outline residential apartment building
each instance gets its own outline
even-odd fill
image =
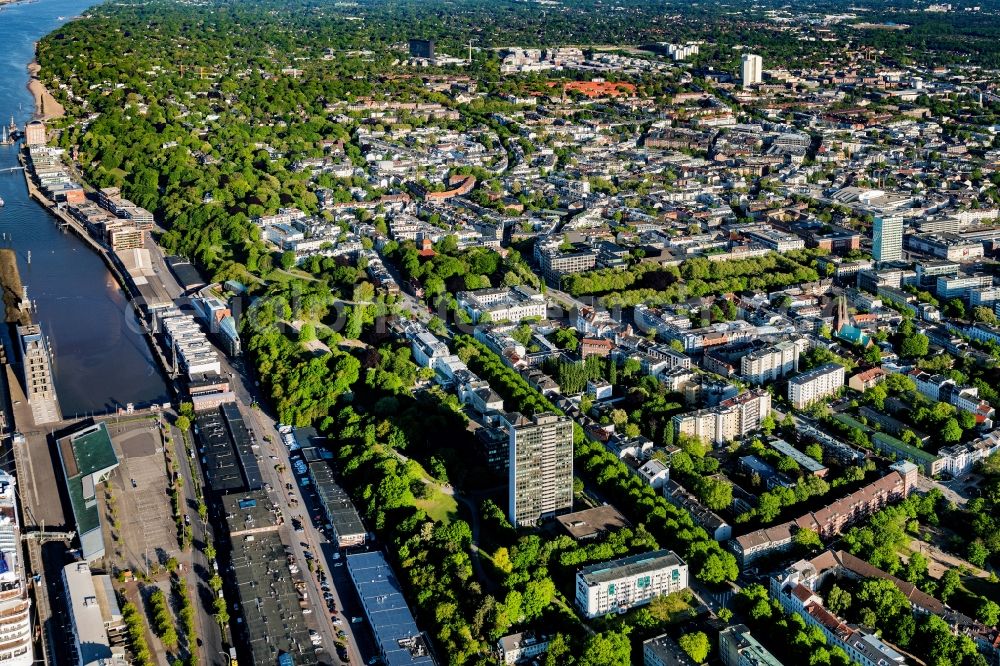
[[[970,637],[990,663],[995,663],[1000,655],[1000,632],[995,628],[989,627],[949,607],[937,599],[919,589],[916,585],[898,578],[845,551],[826,550],[810,560],[799,560],[781,572],[771,577],[769,586],[771,595],[778,599],[784,587],[791,585],[801,585],[814,593],[826,588],[828,579],[857,581],[871,579],[885,580],[891,583],[906,597],[914,611],[938,616],[948,624],[954,633]]]
[[[688,587],[688,567],[676,554],[668,550],[659,550],[591,565],[579,570],[576,575],[576,604],[586,617],[593,618],[616,612],[628,610],[648,603],[652,598],[680,591]]]
[[[696,496],[675,481],[669,479],[663,487],[663,495],[668,502],[688,512],[699,526],[703,528],[714,540],[721,542],[729,540],[732,534],[732,527],[720,516],[701,503]]]
[[[903,218],[898,216],[879,216],[874,218],[873,231],[873,258],[877,263],[897,261],[902,260],[903,236]]]
[[[761,56],[753,54],[743,54],[741,62],[742,85],[744,88],[762,83],[763,64]]]
[[[106,236],[106,241],[114,252],[122,252],[127,250],[140,249],[144,248],[145,236],[144,231],[132,225],[115,225],[107,227]]]
[[[771,527],[759,529],[734,539],[727,544],[744,566],[762,556],[788,549],[791,545],[794,534],[800,529],[811,529],[825,539],[838,535],[847,527],[889,504],[906,498],[912,491],[918,476],[918,467],[906,460],[893,464],[889,473],[876,481],[816,511],[807,513],[795,520]]]
[[[666,633],[643,642],[643,657],[642,666],[697,666],[682,648]]]
[[[724,666],[782,666],[782,664],[751,635],[749,628],[742,624],[728,626],[719,635],[719,656]]]
[[[976,387],[958,385],[953,379],[939,374],[931,374],[916,368],[906,373],[914,382],[918,391],[931,400],[949,403],[962,410],[972,413],[979,424],[991,427],[995,412],[994,408],[987,402],[978,396],[978,391]]]
[[[844,385],[845,375],[845,367],[836,363],[827,363],[795,377],[788,381],[788,398],[793,407],[797,409],[802,409],[819,399],[832,395]]]
[[[938,452],[941,463],[941,471],[947,472],[955,476],[962,476],[971,472],[976,464],[984,460],[991,455],[1000,451],[1000,431],[995,430],[971,442],[961,443],[943,447]]]
[[[573,422],[569,417],[552,414],[540,414],[529,418],[518,413],[510,413],[503,417],[509,436],[509,518],[516,527],[533,527],[540,520],[570,511],[573,503]]]
[[[31,146],[45,145],[47,143],[46,132],[46,128],[44,122],[40,120],[32,120],[25,125],[25,141],[26,145]]]
[[[677,433],[692,436],[714,444],[722,444],[740,438],[753,431],[759,429],[764,419],[771,413],[771,398],[769,393],[761,389],[753,389],[721,402],[718,406],[684,414],[674,415],[673,424]]]
[[[754,384],[761,384],[778,379],[798,370],[799,356],[808,348],[808,342],[804,337],[793,340],[782,341],[770,346],[752,352],[742,357],[740,361],[741,377]]]
[[[782,586],[775,597],[786,611],[798,615],[804,619],[807,625],[818,627],[826,637],[829,645],[841,647],[848,655],[852,662],[865,666],[905,666],[907,660],[892,646],[879,639],[873,632],[856,625],[850,625],[824,607],[822,599],[816,594],[800,583],[790,582]]]

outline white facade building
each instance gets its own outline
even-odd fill
[[[795,377],[788,381],[788,398],[794,408],[801,409],[822,398],[832,395],[845,384],[845,367],[835,363],[827,363]]]
[[[753,54],[744,54],[742,57],[742,84],[744,88],[753,85],[762,83],[762,78],[763,66],[761,56]]]
[[[456,297],[459,306],[477,323],[486,316],[490,322],[508,321],[516,322],[535,317],[540,319],[546,317],[547,309],[544,296],[529,287],[519,286],[511,288],[494,288],[457,292]]]
[[[123,620],[108,576],[93,576],[87,563],[82,561],[66,565],[63,571],[63,577],[77,657],[77,665],[82,666],[127,666],[127,662],[124,647],[112,648],[108,630],[112,628],[124,628]]]
[[[688,588],[688,567],[676,554],[668,550],[660,550],[590,565],[578,571],[576,577],[576,603],[580,610],[590,619],[613,612],[622,612],[648,603],[654,597],[673,593]]]
[[[808,343],[804,337],[794,340],[783,341],[771,346],[750,353],[741,358],[741,374],[743,378],[754,384],[763,384],[769,381],[773,381],[797,371],[800,354],[806,350]]]

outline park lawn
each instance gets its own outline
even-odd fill
[[[975,594],[991,599],[996,600],[1000,599],[1000,582],[991,582],[988,578],[973,576],[963,576],[962,581],[963,587]]]
[[[416,507],[424,511],[432,520],[439,521],[445,524],[449,523],[458,515],[458,504],[454,497],[446,494],[441,491],[436,484],[430,483],[426,483],[428,494],[426,498],[419,498],[415,499],[414,503]]]
[[[307,272],[299,269],[292,269],[287,271],[281,268],[274,268],[271,272],[267,274],[266,279],[267,283],[287,283],[296,280],[316,281],[316,278]]]

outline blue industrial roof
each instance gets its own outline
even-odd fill
[[[399,582],[381,552],[366,552],[347,556],[347,565],[379,647],[386,666],[407,666],[434,665],[434,661],[430,656],[424,637],[418,628],[403,596]]]

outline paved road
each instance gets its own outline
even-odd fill
[[[203,521],[198,514],[195,485],[203,486],[203,477],[192,479],[190,456],[185,448],[185,442],[179,431],[167,425],[167,432],[173,438],[175,455],[180,468],[180,474],[184,481],[184,509],[191,518],[193,547],[185,554],[186,577],[193,604],[197,611],[197,627],[201,660],[205,663],[226,666],[227,659],[224,655],[224,648],[232,641],[225,641],[222,633],[212,614],[215,609],[208,602],[214,595],[207,583],[214,572],[212,566],[204,552],[205,544],[216,544],[210,523]],[[199,470],[198,461],[194,461],[195,468]],[[190,445],[194,451],[194,441]]]
[[[950,501],[961,507],[967,503],[968,498],[954,490],[950,485],[946,485],[920,474],[915,485],[915,489],[921,492],[926,493],[933,489],[941,491],[946,500]]]
[[[587,303],[576,298],[558,289],[547,287],[546,291],[546,295],[550,300],[561,301],[563,306],[568,306],[570,310],[575,309],[581,309],[586,307],[590,308],[594,307],[591,303]],[[564,316],[569,316],[571,311],[567,310]]]

